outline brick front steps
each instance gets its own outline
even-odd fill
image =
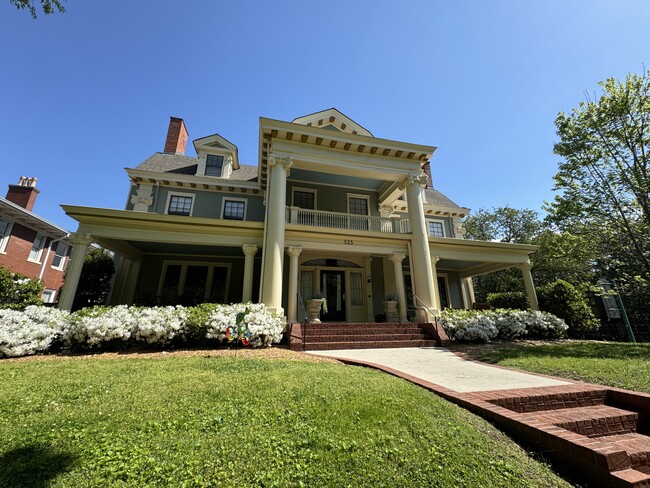
[[[382,348],[417,347],[430,347],[444,345],[449,341],[441,326],[425,323],[321,323],[319,324],[293,324],[290,329],[290,348],[295,351]]]
[[[571,466],[571,474],[580,479],[589,481],[589,486],[616,488],[650,488],[650,395],[596,385],[575,382],[561,386],[460,393],[381,365],[346,359],[340,359],[345,363],[373,367],[410,381],[478,414],[512,435],[534,446],[545,454]]]

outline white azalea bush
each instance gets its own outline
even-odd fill
[[[61,345],[71,349],[102,349],[144,344],[155,346],[172,344],[207,344],[217,342],[235,341],[255,347],[268,346],[280,342],[285,324],[283,318],[269,312],[263,304],[248,303],[227,305],[205,304],[194,307],[134,307],[122,305],[111,307],[95,307],[83,309],[72,314],[45,306],[29,306],[23,311],[8,309],[0,309],[0,357],[15,357],[50,351]]]
[[[164,307],[144,307],[131,311],[136,319],[131,331],[131,337],[138,341],[142,341],[152,344],[169,344],[175,337],[183,336],[186,330],[186,324],[188,313],[186,308],[179,306],[176,307],[170,306]]]
[[[558,338],[563,337],[568,327],[564,321],[549,313],[530,310],[525,311],[508,309],[484,310],[480,311],[468,310],[456,310],[448,309],[443,311],[440,320],[448,335],[455,340],[466,342],[489,342],[494,339],[505,340],[511,340],[525,337],[530,338]]]
[[[61,339],[63,332],[68,325],[69,313],[53,308],[33,305],[27,307],[22,311],[7,309],[0,309],[0,357],[18,357],[48,351],[53,344]]]

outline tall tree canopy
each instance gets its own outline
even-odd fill
[[[58,10],[58,12],[63,13],[66,11],[62,4],[66,0],[40,0],[41,6],[43,13],[47,15],[53,13]],[[37,10],[34,4],[34,0],[9,0],[11,4],[15,6],[19,9],[26,9],[31,13],[32,18],[37,19]]]
[[[573,233],[577,231],[600,243],[608,258],[603,267],[613,275],[629,278],[640,277],[647,283],[650,279],[650,70],[641,75],[629,74],[624,82],[611,78],[600,84],[604,92],[598,97],[589,97],[569,114],[560,113],[556,119],[557,133],[560,139],[553,151],[564,158],[555,177],[555,189],[560,192],[547,208],[551,220],[563,229]]]

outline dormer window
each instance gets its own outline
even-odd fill
[[[221,177],[223,168],[224,156],[212,155],[208,154],[206,159],[205,176],[212,176]]]

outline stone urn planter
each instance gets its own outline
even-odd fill
[[[312,298],[307,301],[307,308],[310,315],[309,319],[309,323],[322,323],[319,317],[323,303],[326,300],[323,298]]]
[[[399,322],[398,302],[395,295],[388,292],[384,297],[384,309],[387,321],[388,322]]]

